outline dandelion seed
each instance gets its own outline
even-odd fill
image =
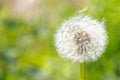
[[[91,18],[92,17],[81,15],[83,16],[77,16],[70,18],[67,22],[66,20],[58,30],[55,36],[55,45],[59,54],[60,55],[64,58],[69,59],[73,61],[81,63],[82,62],[88,62],[93,61],[99,58],[104,51],[105,49],[105,47],[107,43],[107,36],[106,31],[104,27],[103,23],[101,23],[96,20]]]

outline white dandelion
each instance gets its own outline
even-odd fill
[[[92,17],[82,15],[80,16],[76,16],[71,18],[67,21],[64,22],[58,30],[56,34],[55,35],[55,45],[60,56],[61,56],[66,59],[69,59],[73,61],[81,63],[84,62],[88,62],[97,60],[101,55],[104,51],[107,43],[107,36],[106,31],[104,27],[104,22],[101,22],[101,23],[96,20],[91,18]]]

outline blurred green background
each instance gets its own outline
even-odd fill
[[[85,14],[92,16],[93,18],[97,18],[100,21],[105,20],[105,25],[108,33],[109,41],[107,48],[103,55],[96,61],[85,64],[85,80],[120,80],[120,0],[0,0],[0,80],[79,80],[80,71],[79,66],[79,64],[68,61],[63,59],[58,55],[54,46],[54,35],[56,31],[56,30],[60,25],[65,20],[72,16],[77,12],[83,8],[88,8]]]

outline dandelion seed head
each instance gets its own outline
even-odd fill
[[[67,21],[65,21],[57,31],[57,33],[55,35],[55,45],[60,56],[61,56],[66,59],[69,59],[73,61],[81,63],[82,62],[88,62],[97,60],[101,55],[104,51],[107,43],[107,34],[105,29],[104,26],[103,22],[101,23],[96,20],[91,18],[92,17],[86,16],[76,16],[71,18]]]

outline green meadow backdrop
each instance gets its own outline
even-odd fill
[[[0,80],[79,80],[80,71],[79,66],[79,64],[66,60],[62,59],[57,53],[56,49],[54,46],[54,35],[57,29],[60,25],[60,24],[66,20],[70,17],[74,15],[80,10],[84,8],[88,8],[85,14],[92,16],[92,17],[97,19],[100,21],[104,20],[105,22],[105,27],[107,31],[108,35],[108,39],[109,41],[106,49],[104,53],[97,61],[88,63],[85,64],[85,80],[120,80],[120,0],[0,0]]]

